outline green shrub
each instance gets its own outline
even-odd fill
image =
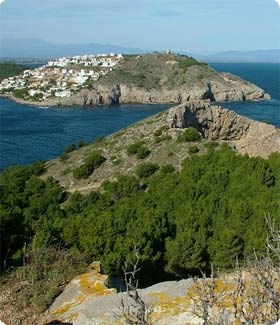
[[[73,170],[73,174],[74,178],[79,179],[85,179],[92,174],[93,170],[93,168],[92,166],[88,166],[84,164],[79,167]]]
[[[175,171],[175,167],[171,164],[167,164],[167,165],[162,166],[160,170],[163,174],[167,174],[171,173]]]
[[[143,159],[147,157],[151,152],[147,147],[143,145],[143,142],[137,142],[139,143],[135,143],[128,146],[127,151],[129,155],[136,155],[137,159]]]
[[[154,134],[155,137],[158,137],[162,135],[162,130],[159,129],[155,131]]]
[[[83,164],[79,167],[73,170],[73,176],[77,179],[85,179],[91,175],[93,173],[94,169],[98,168],[102,163],[106,161],[106,158],[102,156],[99,152],[91,152]]]
[[[188,152],[191,154],[193,154],[199,152],[199,148],[198,147],[194,145],[195,146],[191,146],[188,148]]]
[[[205,143],[204,146],[206,148],[209,150],[213,150],[220,145],[218,144],[220,143],[213,141],[212,141]]]
[[[137,159],[143,159],[147,157],[151,152],[147,147],[143,146],[138,149],[140,150],[138,150],[136,155]]]
[[[130,155],[137,154],[138,150],[143,146],[143,142],[140,142],[136,143],[129,145],[127,149],[127,153]]]
[[[43,94],[41,93],[37,93],[35,94],[29,98],[33,101],[39,101],[43,98]]]
[[[149,162],[139,165],[136,169],[136,172],[137,176],[141,178],[145,178],[150,176],[154,174],[159,168],[160,167],[156,164]]]
[[[167,155],[169,157],[175,156],[173,155],[175,154],[171,151],[169,151]]]
[[[13,95],[18,98],[24,98],[28,96],[29,96],[28,89],[26,88],[22,88],[24,89],[16,89],[13,91]]]
[[[103,188],[113,201],[116,201],[120,199],[125,197],[129,197],[133,196],[133,194],[141,190],[141,185],[139,179],[134,176],[127,176],[121,175],[123,176],[118,176],[117,180],[113,182],[107,181],[105,181],[102,185]]]
[[[197,141],[201,139],[201,136],[199,132],[193,127],[188,127],[182,134],[181,133],[177,139],[177,142],[181,143],[184,142],[188,142]]]
[[[160,137],[155,137],[155,143],[159,143],[163,141],[171,140],[173,138],[169,135],[164,135]]]

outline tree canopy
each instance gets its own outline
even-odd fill
[[[133,249],[136,245],[140,252],[143,270],[158,270],[179,277],[184,277],[190,274],[198,274],[200,270],[209,271],[211,263],[223,270],[231,269],[237,257],[241,260],[254,252],[263,252],[267,232],[265,222],[265,215],[271,214],[279,225],[280,179],[280,154],[272,154],[268,160],[238,155],[225,145],[217,149],[211,147],[205,155],[192,155],[183,162],[182,168],[178,173],[170,166],[163,168],[153,175],[149,173],[141,178],[134,176],[121,176],[114,182],[104,182],[101,191],[82,195],[78,193],[68,194],[52,179],[41,180],[38,176],[42,171],[43,164],[9,168],[0,176],[1,237],[2,241],[1,264],[6,260],[11,263],[21,256],[24,245],[32,243],[37,246],[58,243],[64,247],[88,253],[94,260],[100,260],[106,273],[112,276],[121,274],[124,261],[133,261]]]

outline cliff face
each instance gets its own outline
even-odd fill
[[[204,138],[210,140],[223,140],[231,142],[237,151],[243,154],[247,154],[250,156],[258,156],[266,158],[273,152],[280,152],[280,130],[273,126],[268,124],[255,121],[239,115],[232,111],[225,109],[220,106],[212,106],[208,101],[198,101],[194,102],[188,102],[171,109],[169,113],[170,114],[170,118],[176,114],[178,117],[178,126],[182,128],[193,126],[200,130]]]
[[[270,97],[260,88],[255,85],[232,75],[223,73],[215,76],[213,79],[201,81],[190,85],[186,84],[174,89],[170,89],[166,87],[148,89],[127,84],[119,83],[112,85],[99,84],[92,90],[83,89],[78,93],[68,98],[51,100],[46,104],[51,105],[65,106],[74,105],[86,106],[95,105],[109,105],[119,103],[180,103],[184,101],[203,100],[208,99],[212,101],[232,101],[255,100],[269,99]]]
[[[179,103],[183,101],[203,100],[208,99],[212,101],[232,101],[253,100],[268,99],[269,97],[264,91],[255,85],[230,74],[220,73],[222,74],[215,74],[208,80],[202,80],[191,84],[181,85],[180,87],[171,90],[167,88],[163,87],[160,89],[152,89],[148,90],[140,88],[137,88],[123,84],[120,85],[120,101],[124,103],[146,102],[157,103]]]

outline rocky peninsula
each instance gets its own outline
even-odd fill
[[[101,67],[87,67],[78,72],[75,80],[79,78],[79,86],[72,81],[66,82],[62,77],[74,72],[73,63],[60,68],[49,65],[42,67],[38,77],[46,89],[50,87],[59,87],[63,84],[63,91],[54,91],[45,90],[51,94],[46,97],[42,87],[29,88],[28,84],[23,85],[20,92],[14,91],[2,92],[2,96],[7,96],[22,103],[40,106],[82,106],[105,105],[133,103],[171,103],[178,104],[184,101],[203,100],[208,99],[212,101],[228,101],[261,100],[271,98],[261,88],[230,73],[218,73],[207,65],[187,56],[155,53],[155,54],[138,55],[119,57],[112,67],[103,67],[102,73],[96,74]],[[55,69],[55,79],[50,77]],[[82,67],[75,66],[76,70]]]

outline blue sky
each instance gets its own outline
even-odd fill
[[[229,50],[247,50],[280,48],[280,5],[274,0],[116,0],[5,0],[0,6],[0,38],[36,38],[59,43],[93,43],[114,44],[147,49],[160,50],[167,48],[192,52],[208,53]]]

